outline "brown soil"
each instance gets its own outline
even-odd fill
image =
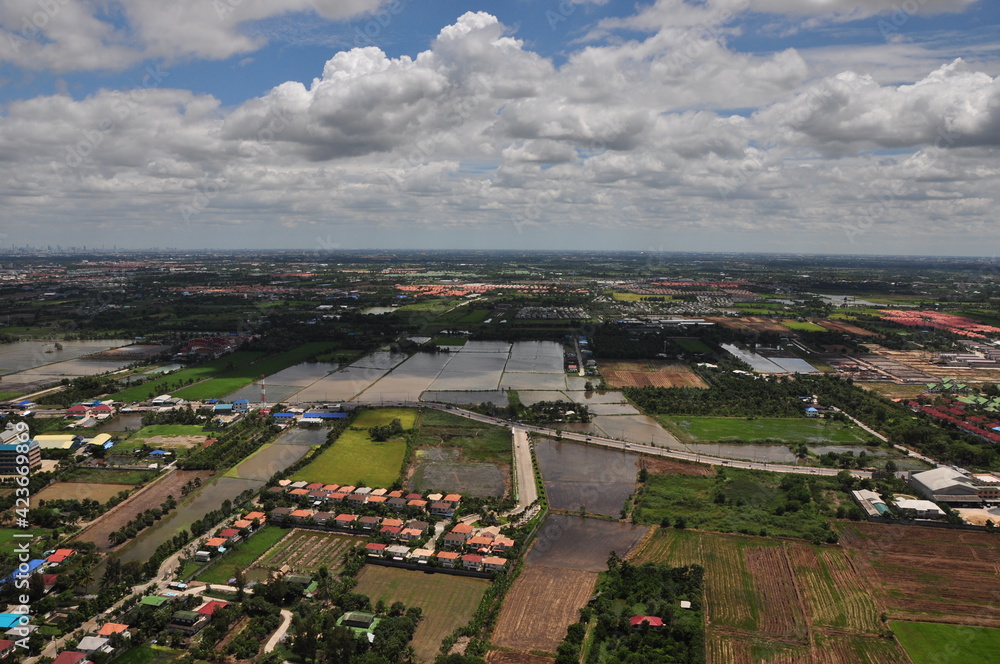
[[[593,591],[597,578],[596,572],[547,567],[539,565],[527,565],[510,590],[499,616],[492,640],[497,646],[526,651],[537,651],[554,652],[565,635],[568,626],[579,619],[579,610],[585,606]]]
[[[671,474],[706,477],[715,476],[716,472],[713,468],[708,466],[690,463],[659,457],[646,457],[640,457],[640,467],[646,468],[649,473],[660,474]]]

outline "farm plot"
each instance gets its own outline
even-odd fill
[[[58,482],[44,488],[32,497],[34,501],[33,506],[39,505],[37,501],[60,500],[69,500],[73,499],[80,500],[89,499],[96,500],[103,504],[121,491],[132,491],[135,486],[128,484],[89,484],[74,482]]]
[[[706,664],[805,664],[810,662],[809,651],[804,647],[798,647],[785,644],[769,642],[754,638],[743,637],[720,631],[709,629],[706,636]]]
[[[992,609],[1000,592],[1000,577],[996,574],[1000,561],[1000,547],[996,547],[996,537],[986,533],[865,523],[843,525],[840,542],[849,549],[860,575],[871,580],[877,598],[887,609],[890,616],[903,619],[993,627],[1000,627],[1000,618]]]
[[[308,445],[299,445],[271,443],[266,445],[228,471],[224,476],[242,479],[251,479],[265,481],[271,478],[274,474],[287,468],[302,458],[313,449]]]
[[[789,442],[852,444],[863,444],[867,438],[865,432],[855,425],[829,420],[821,420],[806,418],[758,418],[750,421],[744,418],[708,417],[685,416],[669,418],[677,427],[693,441],[750,441],[768,439]]]
[[[287,535],[263,557],[255,567],[275,571],[286,565],[296,573],[313,573],[325,566],[332,573],[338,572],[343,566],[343,558],[345,553],[354,547],[365,544],[365,539],[297,529]]]
[[[178,470],[170,473],[161,479],[117,506],[99,519],[91,526],[78,535],[75,540],[94,543],[99,550],[107,551],[113,548],[107,536],[121,528],[145,510],[160,506],[169,494],[179,500],[181,496],[181,487],[196,478],[205,480],[213,475],[212,471],[182,471]]]
[[[601,373],[607,385],[614,388],[631,387],[690,387],[707,388],[708,386],[700,377],[683,364],[670,363],[648,360],[646,361],[602,361],[601,366]]]
[[[597,572],[585,571],[529,564],[513,584],[499,615],[492,639],[497,646],[524,651],[554,652],[565,635],[568,626],[579,620],[579,609],[586,605],[593,591],[597,578]]]
[[[408,484],[409,489],[426,494],[436,491],[453,492],[475,497],[500,497],[505,494],[507,474],[494,464],[478,463],[420,462]]]
[[[755,546],[743,548],[743,554],[748,571],[752,579],[752,584],[759,597],[758,632],[771,636],[786,638],[806,639],[805,618],[797,596],[794,579],[784,548],[780,546]]]
[[[373,603],[381,599],[388,605],[398,601],[409,607],[421,607],[423,617],[418,626],[412,642],[419,661],[429,663],[433,661],[444,638],[469,621],[476,610],[483,595],[490,584],[489,580],[441,574],[429,574],[403,569],[367,565],[359,575],[355,592],[369,596]]]
[[[528,564],[596,572],[605,570],[610,553],[614,551],[620,557],[626,557],[647,531],[646,527],[624,523],[553,514],[547,517],[540,529],[535,542],[526,558]]]
[[[486,664],[554,664],[554,658],[526,653],[493,650],[489,652],[485,658]]]
[[[977,664],[995,661],[997,653],[1000,648],[1000,630],[928,623],[892,622],[891,627],[914,664]]]
[[[879,618],[880,612],[868,583],[855,571],[844,549],[814,546],[802,543],[787,544],[788,552],[813,625],[861,633],[877,634],[881,629]]]
[[[226,584],[235,576],[238,571],[245,570],[249,567],[268,550],[288,534],[284,529],[268,525],[228,551],[203,572],[198,575],[197,580],[212,584]]]
[[[675,567],[684,566],[694,564],[704,565],[701,549],[701,534],[693,531],[670,529],[653,529],[633,551],[628,558],[633,564],[640,565],[646,563],[665,563]]]
[[[589,445],[544,439],[535,442],[535,453],[550,505],[555,509],[576,511],[580,510],[603,515],[617,517],[628,497],[635,489],[638,466],[638,457],[632,454]]]
[[[909,664],[910,660],[898,642],[877,637],[869,637],[837,634],[827,637],[817,637],[817,646],[813,651],[812,664]],[[935,659],[926,660],[926,664],[947,662],[957,664],[964,660],[954,659],[939,659],[942,641],[935,641]],[[979,663],[988,661],[988,659],[979,658],[966,661]]]
[[[352,427],[339,436],[336,442],[310,463],[290,477],[293,481],[304,480],[308,482],[317,482],[347,484],[365,484],[376,487],[389,487],[398,477],[406,449],[406,443],[399,437],[383,442],[372,441],[367,430],[360,430]]]

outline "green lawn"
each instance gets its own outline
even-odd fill
[[[711,353],[712,351],[705,343],[698,339],[682,338],[672,340],[685,351],[693,353]]]
[[[353,427],[366,428],[387,425],[391,423],[393,419],[399,419],[403,429],[408,430],[414,427],[417,417],[417,410],[412,408],[380,408],[378,409],[367,409],[362,411],[357,417],[353,423]]]
[[[868,438],[864,431],[854,425],[823,419],[801,418],[759,418],[751,420],[744,418],[718,418],[714,417],[676,416],[668,419],[694,441],[749,441],[769,439],[793,443],[805,442],[810,443],[864,444]]]
[[[196,580],[211,584],[227,584],[230,578],[234,577],[237,571],[246,569],[256,560],[288,534],[288,530],[274,526],[267,525],[246,540],[228,551],[208,568],[197,576]]]
[[[981,664],[996,661],[1000,650],[1000,629],[995,629],[933,623],[905,622],[894,621],[890,624],[899,641],[907,652],[914,664]]]
[[[801,322],[793,320],[783,320],[781,324],[793,330],[804,331],[824,332],[826,329],[814,323],[808,322]]]
[[[181,370],[177,372],[143,384],[129,388],[111,396],[116,401],[132,402],[140,401],[166,393],[173,394],[175,390],[180,390],[190,380],[196,382],[204,380],[235,368],[247,365],[263,356],[263,353],[238,351],[197,366]]]
[[[4,401],[12,399],[16,397],[20,396],[21,392],[0,391],[0,401]]]
[[[418,424],[416,446],[433,446],[460,447],[462,461],[510,464],[512,460],[512,447],[510,430],[506,427],[481,423],[435,409],[423,409]]]
[[[48,535],[49,531],[45,529],[35,528],[30,529],[14,528],[4,528],[0,530],[0,552],[9,553],[13,554],[13,549],[26,542],[31,542],[34,537]],[[15,534],[21,535],[30,533],[31,537],[15,537]]]
[[[634,516],[637,523],[659,525],[665,517],[673,524],[677,517],[684,517],[687,527],[724,532],[739,532],[757,535],[763,531],[772,536],[825,540],[828,533],[822,526],[836,511],[838,504],[848,507],[854,503],[839,488],[836,478],[817,476],[791,476],[791,492],[780,488],[784,474],[726,468],[722,478],[652,474],[638,493]],[[803,502],[799,482],[803,483],[808,502]],[[795,511],[788,511],[788,504],[797,503]],[[776,515],[779,507],[786,511]]]
[[[346,484],[358,484],[362,482],[371,487],[390,487],[399,477],[406,449],[406,443],[401,436],[385,442],[372,442],[366,430],[359,430],[352,428],[344,432],[332,446],[328,448],[312,462],[298,471],[290,478],[294,481],[303,480],[311,482]]]
[[[94,483],[131,484],[147,483],[156,478],[158,473],[150,470],[136,470],[120,471],[95,468],[79,468],[72,471],[65,481],[73,482]]]
[[[167,664],[178,660],[185,651],[145,644],[136,646],[127,650],[115,659],[115,664]]]
[[[289,351],[262,359],[221,374],[205,382],[178,391],[173,395],[190,400],[200,400],[224,397],[259,379],[261,375],[267,376],[315,357],[330,352],[337,344],[326,342],[311,342],[299,346]]]

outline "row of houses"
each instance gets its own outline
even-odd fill
[[[435,551],[431,549],[421,548],[413,549],[400,545],[388,545],[372,542],[365,546],[366,553],[370,558],[387,559],[399,562],[407,562],[430,565],[434,563],[447,568],[458,568],[478,572],[500,572],[505,570],[508,564],[508,560],[497,556],[485,556],[471,553],[463,555],[455,551]]]
[[[233,545],[243,540],[244,536],[249,537],[267,522],[267,516],[264,512],[256,511],[251,511],[239,519],[236,519],[233,523],[218,530],[214,537],[208,538],[195,554],[195,561],[200,562],[208,562],[214,555],[223,553]]]
[[[304,526],[315,526],[329,529],[355,532],[360,531],[375,535],[382,535],[396,540],[407,541],[421,539],[431,531],[431,524],[414,519],[405,522],[401,519],[372,516],[362,516],[346,513],[336,514],[332,512],[319,511],[310,509],[282,508],[271,509],[270,516],[275,522],[289,522]]]
[[[442,543],[443,547],[449,549],[463,549],[480,554],[486,554],[511,551],[515,544],[514,540],[500,534],[497,527],[484,528],[478,532],[469,524],[461,522],[453,527],[451,531],[444,536]]]
[[[304,499],[312,502],[314,506],[332,503],[344,503],[356,506],[367,505],[380,505],[390,509],[400,511],[407,508],[415,508],[437,516],[450,518],[459,507],[462,496],[458,494],[448,494],[434,493],[426,495],[415,493],[405,493],[401,490],[390,490],[382,488],[358,487],[350,485],[325,484],[318,482],[308,483],[304,481],[293,482],[283,479],[277,486],[268,489],[268,493],[275,495],[285,495],[300,500]]]

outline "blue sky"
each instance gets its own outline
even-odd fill
[[[984,0],[663,0],[639,3],[595,0],[418,3],[399,0],[118,0],[8,0],[0,9],[0,246],[41,245],[58,236],[64,244],[255,248],[407,247],[594,248],[982,254],[1000,238],[995,218],[1000,138],[1000,6]]]

